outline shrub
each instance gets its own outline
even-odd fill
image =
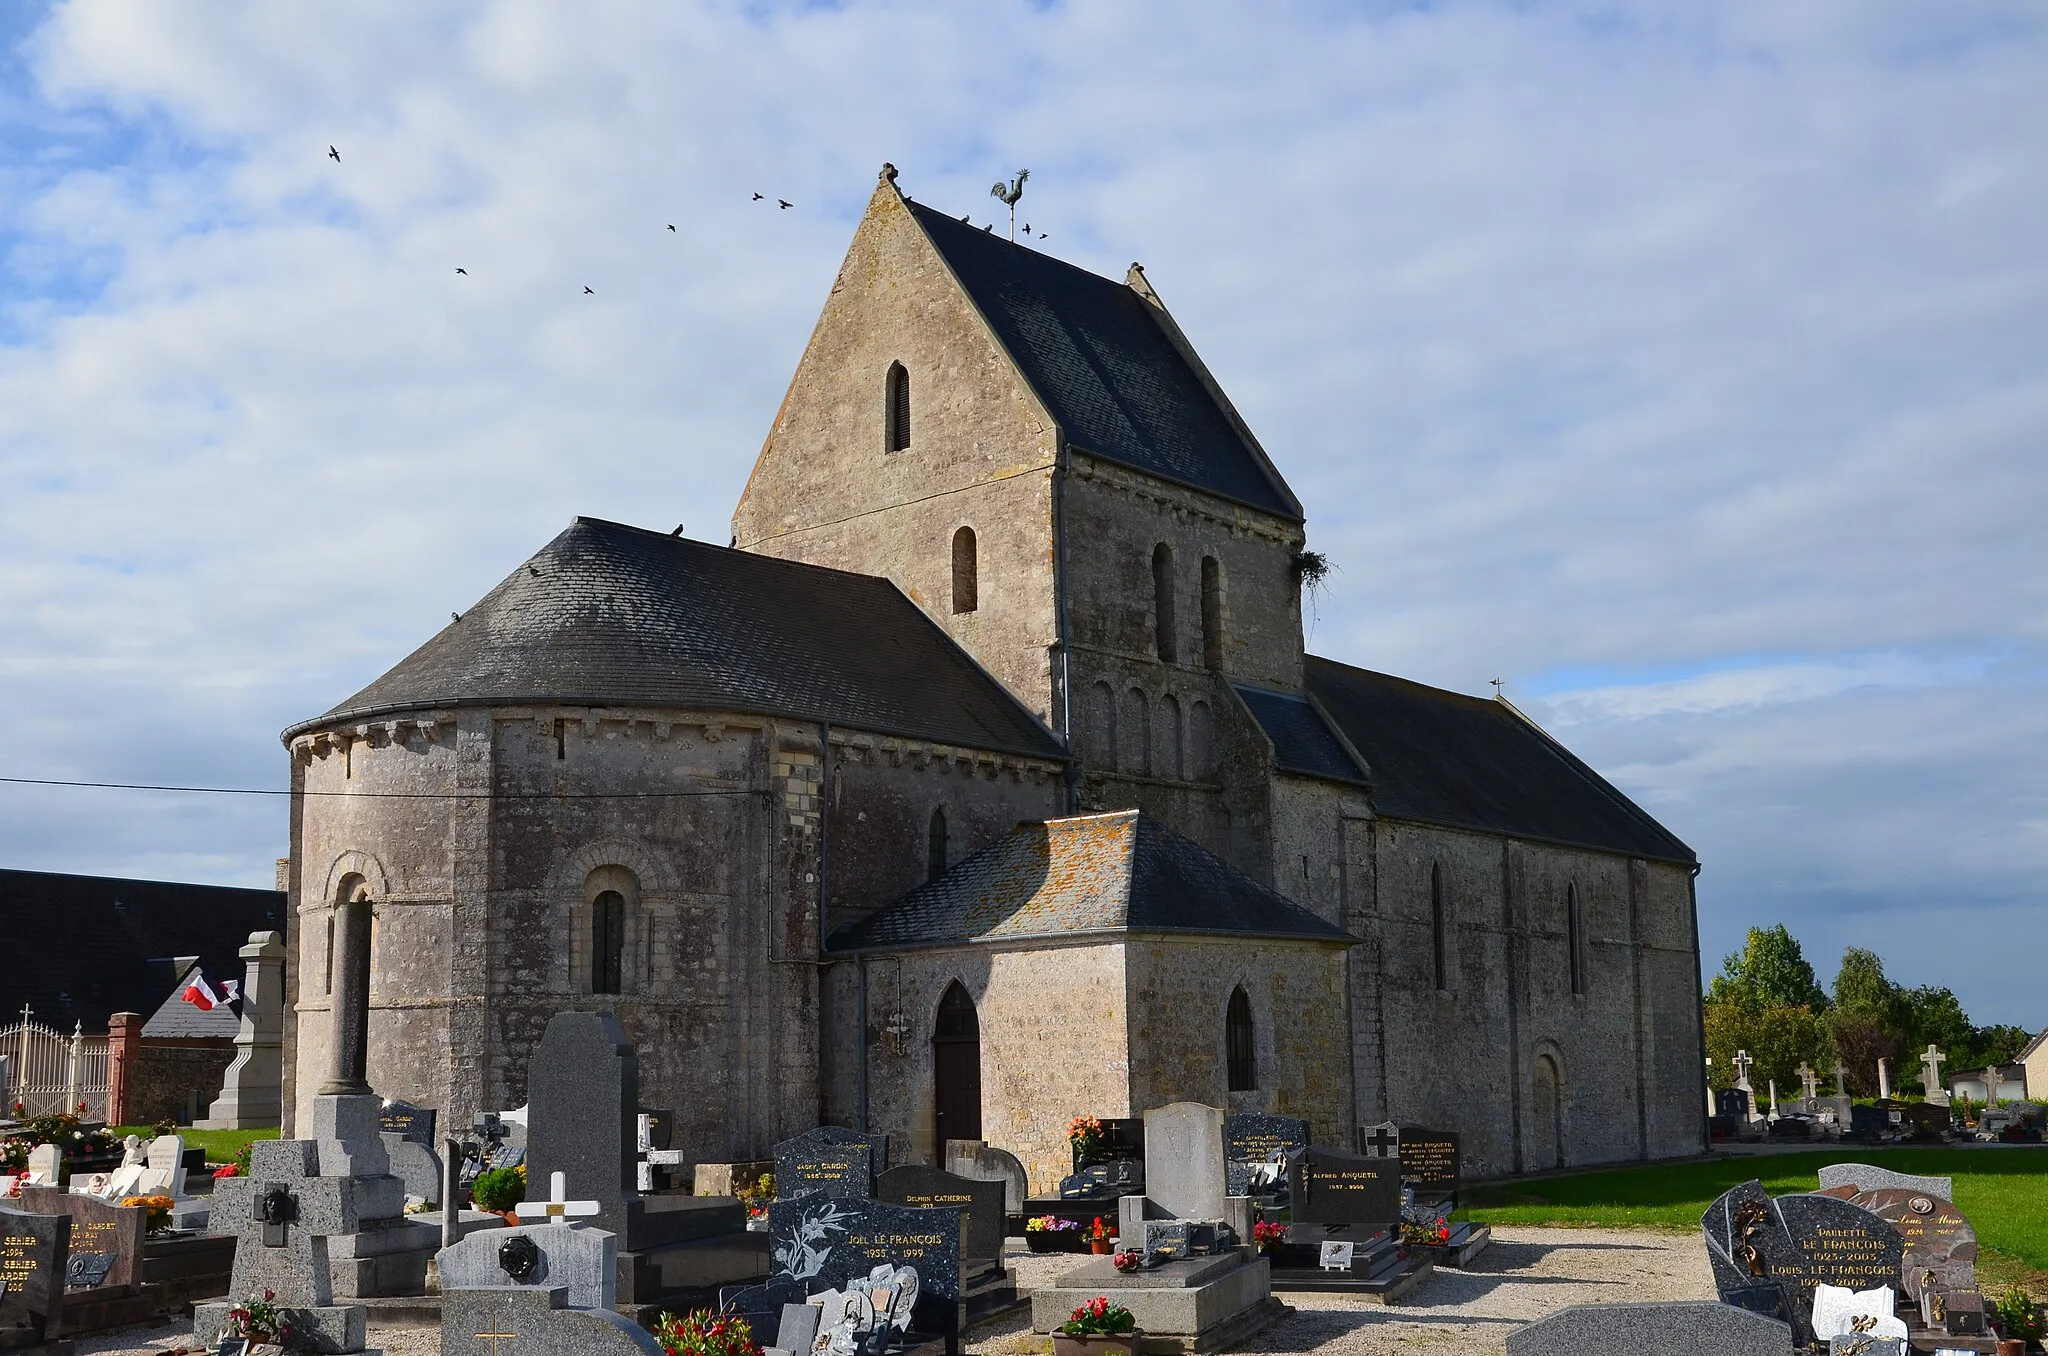
[[[655,1335],[668,1356],[758,1356],[763,1349],[755,1342],[749,1323],[737,1314],[699,1310],[682,1317],[664,1313],[657,1324]]]
[[[1108,1336],[1125,1336],[1135,1331],[1135,1318],[1128,1309],[1099,1296],[1078,1306],[1059,1330],[1062,1334],[1073,1337]]]
[[[487,1170],[479,1174],[473,1182],[470,1191],[472,1201],[479,1210],[500,1213],[514,1210],[526,1195],[526,1177],[524,1165],[514,1167]]]

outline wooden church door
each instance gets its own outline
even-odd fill
[[[971,997],[957,980],[950,985],[939,1005],[932,1042],[934,1080],[935,1154],[943,1163],[945,1142],[951,1139],[978,1140],[982,1138],[978,1018]]]

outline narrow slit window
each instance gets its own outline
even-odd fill
[[[1155,598],[1155,643],[1158,658],[1169,663],[1176,661],[1175,608],[1172,552],[1170,546],[1162,542],[1155,546],[1152,559],[1152,567]]]
[[[978,563],[976,535],[971,527],[961,526],[952,538],[952,613],[959,614],[975,612],[978,607]]]
[[[1227,1072],[1229,1092],[1242,1092],[1256,1090],[1256,1071],[1254,1029],[1250,1003],[1243,986],[1234,989],[1228,1004],[1226,1019]]]
[[[1434,986],[1440,993],[1447,990],[1446,918],[1442,876],[1440,864],[1432,864],[1431,880],[1432,934]]]
[[[891,453],[907,449],[910,444],[910,395],[908,372],[900,362],[894,362],[888,370],[885,386],[885,450]]]
[[[947,870],[948,858],[947,824],[943,807],[934,808],[929,825],[927,851],[927,881],[935,881]]]
[[[1571,991],[1576,996],[1583,996],[1587,990],[1586,962],[1583,907],[1575,885],[1568,885],[1567,904],[1568,961],[1570,972]]]
[[[1220,669],[1223,663],[1222,607],[1222,590],[1220,564],[1214,556],[1205,556],[1201,563],[1201,614],[1204,664],[1211,669]]]
[[[605,890],[598,894],[592,904],[591,993],[596,994],[617,994],[622,993],[625,919],[625,899],[619,891]]]

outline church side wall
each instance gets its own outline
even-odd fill
[[[1051,475],[1058,430],[1015,371],[907,209],[885,184],[860,225],[732,520],[735,545],[747,550],[890,578],[1042,719],[1057,726],[1048,653],[1059,637],[1054,610]],[[975,532],[978,604],[972,612],[953,611],[953,542],[962,526]],[[885,451],[885,400],[889,369],[900,362],[908,377],[909,444],[899,451]]]
[[[892,1161],[941,1163],[943,1147],[935,1142],[932,1036],[938,1007],[950,983],[959,981],[976,1004],[979,1031],[983,1139],[1020,1157],[1034,1194],[1052,1194],[1072,1166],[1066,1133],[1068,1120],[1081,1113],[1122,1118],[1142,1109],[1132,1096],[1126,1008],[1126,946],[1121,938],[1110,942],[1049,944],[1021,950],[981,946],[885,953],[836,966],[857,1004],[860,966],[867,966],[870,1128],[892,1134]]]
[[[1374,830],[1373,897],[1364,919],[1378,973],[1360,976],[1354,995],[1358,1043],[1371,1049],[1385,1065],[1377,1094],[1360,1098],[1360,1123],[1386,1119],[1461,1132],[1467,1175],[1481,1177],[1699,1152],[1698,1006],[1688,872],[1681,866],[1383,819]],[[1444,989],[1438,988],[1431,867],[1440,874],[1445,912]],[[1582,920],[1582,992],[1574,992],[1570,909],[1575,890]]]
[[[1308,1118],[1317,1143],[1348,1145],[1352,1095],[1347,1054],[1347,1015],[1344,949],[1331,945],[1242,937],[1133,937],[1128,944],[1132,1114],[1179,1101]],[[1230,1092],[1227,1074],[1226,1013],[1234,990],[1243,987],[1253,1015],[1255,1088]]]

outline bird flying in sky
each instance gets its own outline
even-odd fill
[[[329,152],[329,157],[339,162],[341,158],[337,150],[334,146],[330,145]]]
[[[456,274],[467,276],[466,269],[458,266],[455,270]]]
[[[586,285],[583,290],[585,294],[594,294],[594,290],[590,287]]]
[[[778,204],[781,209],[786,210],[792,206],[792,203],[787,200],[778,199]]]

